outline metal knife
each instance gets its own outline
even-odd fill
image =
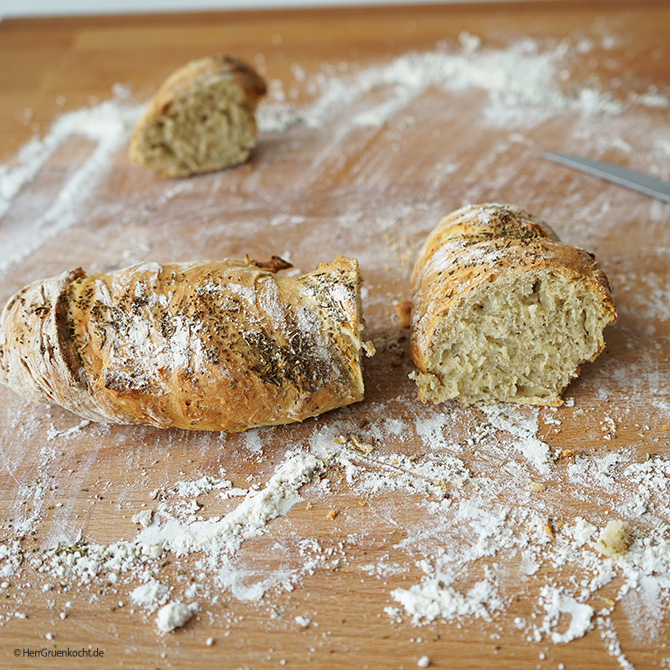
[[[547,159],[632,189],[670,203],[670,183],[651,176],[630,169],[600,161],[580,157],[574,155],[549,152],[543,152],[543,157]]]

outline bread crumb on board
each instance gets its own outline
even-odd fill
[[[409,327],[411,320],[411,300],[403,300],[395,303],[395,309],[396,315],[398,319],[398,323],[400,327]]]
[[[546,519],[543,525],[543,529],[546,534],[552,539],[554,539],[555,535],[555,533],[553,525],[551,520],[550,519]]]
[[[631,532],[631,528],[628,522],[620,520],[611,520],[601,532],[596,543],[596,549],[602,554],[607,557],[612,557],[626,553],[632,543]]]

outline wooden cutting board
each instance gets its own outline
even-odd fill
[[[267,667],[380,668],[547,668],[664,667],[669,664],[667,610],[669,468],[670,205],[543,161],[541,150],[573,152],[609,160],[669,179],[670,10],[666,2],[592,2],[488,4],[16,20],[0,22],[0,125],[1,195],[10,200],[0,224],[0,298],[4,301],[25,284],[79,266],[98,272],[148,260],[286,256],[303,272],[340,254],[360,258],[367,332],[378,353],[365,361],[366,401],[298,425],[231,435],[88,424],[59,408],[32,406],[2,387],[0,409],[0,667],[257,668]],[[608,350],[567,389],[568,404],[556,410],[506,406],[490,409],[423,405],[416,397],[407,337],[396,307],[409,297],[408,279],[415,253],[427,233],[446,213],[469,202],[515,202],[547,220],[565,241],[595,252],[612,283],[620,320],[606,331]],[[140,106],[170,72],[191,58],[223,51],[247,59],[268,79],[270,93],[260,107],[260,143],[249,164],[211,175],[168,182],[127,162],[127,132]],[[206,519],[232,519],[254,490],[270,492],[287,457],[320,459],[273,517],[242,523],[225,551],[158,549],[155,561],[131,556],[144,532],[136,514],[151,511],[157,529],[171,516],[191,531]],[[608,562],[594,547],[598,532],[613,518],[629,522],[634,543],[628,555]],[[199,606],[184,628],[162,635],[155,624],[158,607],[173,600]],[[162,585],[165,595],[143,605],[132,596],[147,581]]]

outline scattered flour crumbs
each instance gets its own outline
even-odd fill
[[[481,618],[493,626],[520,593],[505,591],[505,576],[512,571],[520,577],[531,608],[528,617],[517,617],[513,624],[529,643],[569,643],[595,628],[622,668],[632,667],[620,648],[610,614],[620,602],[636,635],[648,642],[660,634],[670,592],[670,528],[668,524],[670,460],[660,457],[638,460],[631,451],[594,456],[555,450],[539,437],[540,409],[505,406],[481,412],[451,406],[441,413],[414,406],[409,395],[401,400],[415,418],[391,419],[388,403],[371,403],[366,411],[372,421],[352,432],[352,422],[340,419],[314,426],[305,444],[292,446],[266,482],[238,489],[224,472],[157,488],[133,519],[140,529],[134,539],[103,545],[83,541],[64,543],[31,554],[23,549],[24,533],[0,543],[0,587],[19,597],[33,586],[21,575],[31,573],[45,580],[43,590],[105,587],[150,614],[159,632],[167,634],[217,603],[224,592],[241,601],[272,602],[273,595],[299,588],[303,577],[361,560],[356,551],[359,536],[390,514],[383,499],[392,492],[409,498],[423,513],[409,525],[389,516],[389,524],[402,527],[402,538],[387,546],[380,560],[362,565],[363,573],[386,584],[389,578],[400,576],[415,582],[391,590],[385,611],[391,624],[400,624],[405,618],[418,627],[439,621],[463,624],[469,617]],[[338,504],[333,488],[342,475],[353,493],[368,501],[364,513],[341,524],[342,540],[327,548],[311,535],[275,527],[269,522],[286,515],[305,496],[315,503]],[[277,570],[255,572],[239,554],[246,542],[268,533],[288,557]],[[629,547],[608,557],[602,548],[606,519],[628,517],[633,528]],[[591,502],[590,521],[552,502],[551,488],[568,488]],[[195,557],[196,561],[188,585],[170,583],[161,572],[167,561]],[[219,518],[202,516],[208,495],[233,502],[231,511]],[[266,458],[256,443],[271,432],[250,431],[240,439],[257,458]],[[544,425],[560,432],[568,411],[581,411],[570,408],[549,411]],[[386,450],[383,445],[416,441],[422,446],[421,453],[410,455]],[[297,627],[318,626],[318,611],[310,617],[295,616]],[[4,604],[4,621],[26,613]],[[465,439],[453,439],[463,421],[467,426]],[[69,430],[52,440],[72,439]],[[609,416],[601,425],[611,429]],[[415,569],[424,575],[416,582]],[[73,603],[60,614],[65,618]]]
[[[624,371],[612,359],[602,366],[613,386],[630,386],[632,392],[618,403],[604,393],[607,417],[570,399],[560,410],[505,406],[476,410],[447,405],[437,408],[417,404],[410,382],[393,402],[366,402],[366,422],[347,420],[347,412],[311,422],[311,434],[299,443],[286,445],[285,456],[269,476],[241,484],[228,472],[180,480],[156,489],[131,518],[138,528],[135,538],[103,545],[72,536],[28,553],[24,544],[39,526],[47,493],[44,484],[19,482],[19,495],[31,499],[38,512],[13,514],[0,541],[0,587],[9,597],[0,601],[1,621],[28,616],[19,604],[36,582],[46,592],[119,593],[164,635],[194,619],[203,620],[222,597],[266,603],[275,595],[298,588],[305,577],[355,562],[362,573],[386,586],[387,606],[378,614],[394,626],[405,622],[418,627],[481,618],[498,639],[503,632],[501,619],[520,595],[505,588],[509,577],[521,578],[528,613],[513,620],[519,635],[530,643],[566,644],[595,629],[622,668],[632,667],[620,647],[612,612],[622,609],[635,638],[658,643],[670,596],[670,460],[658,455],[640,460],[638,451],[655,440],[654,427],[669,423],[667,387],[642,353]],[[668,96],[656,90],[639,91],[625,101],[595,85],[567,88],[572,55],[615,46],[613,38],[543,45],[525,39],[500,50],[484,49],[476,35],[462,35],[459,45],[442,44],[434,52],[407,54],[389,63],[356,71],[335,67],[310,76],[294,67],[295,83],[311,94],[313,101],[302,107],[289,104],[281,83],[271,82],[272,99],[259,110],[263,133],[288,133],[297,128],[337,127],[324,151],[333,153],[345,134],[392,122],[431,88],[452,95],[467,89],[484,91],[481,122],[491,127],[530,128],[566,111],[583,118],[616,118],[629,106],[668,107]],[[57,234],[80,224],[98,185],[106,178],[140,111],[120,93],[115,100],[62,116],[44,138],[31,141],[10,165],[0,167],[0,215],[7,214],[61,145],[77,133],[98,144],[41,216],[10,229],[0,242],[0,279]],[[290,510],[304,498],[329,505],[340,539],[328,545],[286,523]],[[52,464],[52,448],[91,430],[100,441],[109,436],[103,427],[84,422],[69,428],[48,430],[40,457]],[[383,541],[383,556],[369,564],[355,549],[382,521],[398,533]],[[593,423],[595,432],[578,444],[556,449],[552,440],[578,416]],[[272,540],[282,559],[277,569],[255,569],[248,548],[263,538]],[[261,463],[268,458],[266,438],[279,433],[256,430],[237,438],[251,461]],[[336,514],[341,487],[368,502],[358,513]],[[648,318],[669,319],[666,288],[658,286],[647,306],[654,313]],[[184,561],[190,580],[167,581],[162,568],[169,562]],[[641,440],[624,451],[606,448],[623,428]],[[289,619],[299,630],[318,626],[319,613],[302,611]],[[206,515],[204,499],[225,502],[230,511],[218,517]],[[648,405],[649,425],[627,425],[644,401]],[[661,160],[668,157],[668,138],[650,138]],[[422,514],[405,524],[401,512],[409,500]],[[7,442],[0,441],[0,456],[7,472],[12,473]],[[166,182],[165,199],[178,201],[181,186]],[[403,453],[402,445],[421,444],[420,453]],[[75,603],[68,600],[59,615],[65,619]],[[416,665],[426,668],[432,660],[423,654]],[[631,275],[623,290],[641,280]],[[300,226],[305,220],[297,215],[289,224]],[[569,489],[575,507],[564,501]],[[443,177],[455,166],[443,166]],[[625,535],[609,537],[623,527]]]

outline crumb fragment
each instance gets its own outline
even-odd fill
[[[374,447],[370,444],[361,442],[355,435],[351,435],[349,444],[351,448],[360,453],[367,454],[373,451]]]
[[[562,449],[561,451],[560,458],[563,459],[571,458],[580,454],[579,450],[575,449]]]
[[[431,659],[427,656],[423,655],[419,660],[418,659],[417,666],[421,668],[426,668],[430,666],[431,664]]]
[[[338,516],[339,512],[337,509],[333,508],[327,513],[326,518],[328,520],[332,520],[336,518]]]
[[[376,348],[371,340],[363,341],[362,347],[367,357],[373,357],[376,353]]]
[[[411,300],[403,300],[395,303],[395,310],[398,320],[400,327],[409,327],[411,320]]]
[[[546,519],[544,523],[543,528],[544,532],[553,540],[555,536],[555,532],[550,519]]]
[[[537,492],[542,492],[546,490],[546,485],[540,482],[537,482],[533,480],[529,480],[529,484],[532,491]]]
[[[346,446],[355,451],[362,454],[368,454],[374,450],[374,446],[371,444],[362,442],[356,435],[341,435],[333,440],[333,443]]]
[[[270,261],[259,261],[252,259],[246,252],[244,258],[245,263],[267,270],[272,273],[276,273],[282,270],[289,269],[294,266],[289,262],[276,255],[272,255]]]
[[[602,554],[607,557],[617,556],[627,552],[632,542],[630,526],[628,522],[621,520],[611,520],[601,532],[596,544],[596,549]]]

